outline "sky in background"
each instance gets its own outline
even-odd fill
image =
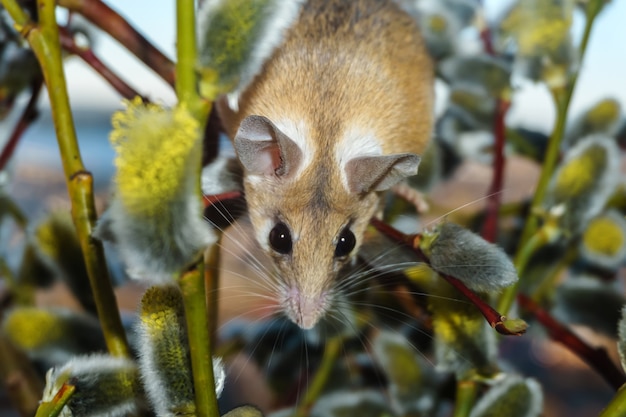
[[[612,0],[596,21],[571,107],[574,115],[603,97],[615,97],[626,107],[626,0]],[[175,52],[174,1],[156,0],[109,0],[108,4],[127,18],[145,35],[170,57],[174,57]],[[173,92],[140,63],[130,56],[116,43],[104,35],[97,38],[96,51],[100,57],[118,71],[141,93],[155,100],[171,104],[174,100]],[[119,106],[119,97],[77,58],[72,58],[67,68],[67,72],[73,103],[82,106],[100,106],[108,108]],[[509,116],[512,123],[549,130],[554,119],[554,111],[550,98],[542,86],[528,83],[519,86],[519,91],[514,100],[514,106]],[[508,0],[485,0],[486,14],[488,21],[497,18],[507,4],[512,2]],[[580,32],[583,22],[582,16],[577,16],[574,27]]]

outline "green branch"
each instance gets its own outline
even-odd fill
[[[196,70],[195,72],[197,58],[196,54],[195,5],[194,0],[177,0],[176,4],[177,32],[177,52],[176,75],[176,91],[179,101],[189,103],[191,108],[194,108],[193,104],[198,100]]]
[[[183,298],[190,350],[197,416],[202,417],[220,417],[215,392],[215,383],[213,371],[211,339],[209,335],[210,324],[207,315],[206,292],[204,270],[204,263],[200,260],[193,268],[181,276],[179,282]],[[209,250],[213,253],[219,250],[216,245]],[[209,267],[213,267],[213,261],[208,260]],[[210,320],[216,320],[212,316]]]
[[[343,342],[343,337],[339,336],[333,336],[326,344],[324,354],[320,366],[307,390],[303,400],[297,408],[294,414],[294,417],[303,417],[308,416],[310,409],[321,395],[327,383],[340,352]]]
[[[455,406],[453,417],[468,417],[475,403],[478,391],[478,387],[476,381],[472,380],[461,380],[457,382],[457,386]]]
[[[102,244],[91,236],[97,217],[94,200],[92,175],[85,170],[81,157],[72,116],[64,73],[58,29],[55,12],[55,0],[38,0],[39,20],[37,25],[31,22],[19,6],[16,0],[2,0],[2,3],[10,13],[16,24],[28,41],[41,65],[50,100],[53,120],[71,202],[73,219],[81,245],[100,321],[110,354],[117,356],[129,356],[129,351],[108,272]]]
[[[564,136],[570,102],[578,80],[579,69],[569,79],[566,86],[552,89],[551,91],[557,112],[555,126],[550,137],[539,180],[533,198],[530,211],[519,242],[519,249],[516,259],[524,256],[519,252],[524,251],[529,241],[536,232],[539,225],[539,218],[537,213],[541,212],[542,205],[551,178],[559,160],[562,141]],[[584,58],[594,21],[602,7],[604,0],[591,0],[587,6],[585,27],[582,40],[579,46],[579,55],[581,62]],[[507,288],[500,301],[500,305],[510,307],[518,286]],[[507,314],[508,308],[500,310],[502,314]],[[517,270],[521,279],[523,279],[522,271]]]

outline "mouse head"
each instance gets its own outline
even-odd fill
[[[249,116],[242,121],[234,140],[234,146],[244,170],[244,183],[250,218],[259,244],[272,259],[277,271],[277,300],[286,315],[302,328],[312,328],[330,308],[338,292],[337,274],[355,255],[362,241],[364,231],[379,205],[379,194],[407,176],[416,174],[420,158],[413,154],[381,155],[359,155],[348,158],[337,157],[333,149],[318,149],[311,145],[297,143],[267,118],[260,116]],[[308,142],[319,143],[310,138]]]

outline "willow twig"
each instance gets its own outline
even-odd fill
[[[502,196],[501,191],[504,185],[504,176],[506,160],[505,154],[506,136],[506,128],[505,121],[506,115],[510,106],[510,102],[503,98],[498,98],[496,102],[496,109],[494,117],[494,147],[493,156],[494,160],[493,165],[492,181],[488,191],[487,205],[486,209],[485,220],[482,231],[482,237],[487,241],[493,243],[497,240],[499,212],[501,204]]]
[[[320,366],[306,392],[304,398],[295,411],[294,417],[305,417],[309,415],[309,411],[320,396],[328,382],[330,375],[340,353],[343,340],[342,336],[335,336],[327,341]]]
[[[531,238],[538,226],[539,220],[537,214],[539,212],[547,190],[549,182],[556,167],[560,154],[560,150],[565,131],[569,106],[574,91],[578,80],[579,70],[571,76],[565,87],[552,89],[551,91],[555,104],[557,112],[555,126],[549,139],[548,146],[544,159],[540,176],[533,198],[530,212],[520,239],[520,247],[524,246],[527,240]],[[592,0],[587,4],[586,22],[582,40],[579,46],[578,56],[583,60],[587,47],[591,32],[595,19],[602,7],[604,0]]]
[[[610,359],[605,349],[601,348],[594,348],[590,346],[565,326],[552,317],[552,316],[529,297],[520,293],[517,297],[518,302],[523,309],[534,316],[544,327],[552,339],[562,344],[597,371],[611,386],[617,390],[626,382],[626,378],[624,375]]]
[[[16,0],[1,0],[7,10],[14,11],[11,15],[30,45],[41,65],[50,100],[53,119],[67,185],[72,205],[72,216],[81,245],[100,321],[110,354],[117,356],[129,356],[129,350],[110,279],[101,242],[91,237],[97,217],[94,199],[92,174],[85,170],[81,157],[72,116],[63,68],[59,35],[55,11],[55,0],[38,0],[39,20],[37,25],[31,22],[25,13],[16,11],[19,6]]]
[[[478,391],[478,387],[476,381],[472,380],[461,380],[457,382],[455,407],[453,417],[468,417],[475,403]]]
[[[215,385],[211,353],[212,347],[209,333],[210,325],[207,318],[206,288],[202,261],[199,261],[188,271],[180,277],[179,282],[182,291],[188,334],[193,378],[195,390],[196,412],[198,417],[220,417],[215,392]]]
[[[11,135],[0,154],[0,169],[2,171],[14,153],[16,147],[23,134],[28,127],[38,116],[37,105],[43,82],[43,80],[38,80],[33,84],[31,96]]]
[[[524,333],[527,326],[522,320],[511,320],[501,314],[470,289],[461,281],[454,277],[436,270],[439,275],[449,283],[475,305],[491,326],[499,333],[503,335],[513,335],[517,336]],[[424,263],[430,266],[430,262],[428,258],[421,250],[419,245],[422,238],[421,234],[407,235],[390,226],[378,219],[373,218],[370,223],[384,234],[397,242],[409,246]]]
[[[91,48],[85,48],[77,45],[71,33],[63,27],[59,27],[61,46],[67,51],[79,57],[93,69],[119,93],[123,98],[130,99],[140,95],[137,91],[128,84],[117,74],[102,62],[95,54]],[[144,102],[147,100],[143,96]]]
[[[161,52],[121,16],[100,0],[59,0],[57,4],[72,11],[79,13],[105,32],[115,39],[124,47],[150,68],[165,81],[173,87],[175,83],[174,63]]]

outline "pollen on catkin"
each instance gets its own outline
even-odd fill
[[[127,109],[113,115],[113,130],[109,138],[117,154],[115,161],[117,171],[114,180],[114,197],[103,216],[99,219],[94,235],[99,238],[114,241],[128,273],[132,278],[161,283],[171,282],[173,276],[196,259],[201,251],[217,240],[216,234],[203,219],[200,189],[201,159],[201,137],[199,124],[183,103],[169,110],[154,104],[144,104],[140,98],[126,102]]]
[[[512,35],[516,40],[519,56],[536,56],[544,54],[550,55],[555,52],[569,35],[569,31],[572,21],[573,2],[566,0],[549,1],[537,0],[523,0],[518,2],[502,22],[501,27],[505,34]]]
[[[183,104],[171,109],[167,109],[155,104],[144,104],[140,98],[136,98],[131,101],[126,101],[126,110],[114,113],[112,120],[113,130],[110,135],[110,140],[117,155],[115,159],[116,173],[115,182],[119,199],[130,214],[150,216],[158,215],[164,205],[169,201],[180,198],[182,192],[194,192],[182,186],[185,182],[185,178],[189,173],[191,151],[198,145],[200,138],[199,124]]]
[[[626,221],[623,215],[614,210],[610,210],[591,219],[584,230],[580,244],[580,252],[583,258],[591,264],[609,270],[614,270],[623,265],[626,260]]]
[[[172,285],[150,287],[142,297],[140,312],[140,321],[137,326],[139,343],[139,362],[143,384],[149,401],[158,416],[177,415],[192,415],[196,412],[193,380],[182,295],[178,286]],[[216,395],[221,393],[224,383],[224,372],[220,359],[213,359]]]
[[[602,135],[592,135],[579,142],[567,152],[563,161],[554,174],[549,185],[544,202],[544,207],[556,220],[561,230],[568,234],[575,234],[580,232],[586,225],[589,220],[601,212],[609,198],[615,190],[619,176],[619,151],[615,142],[612,138]]]

